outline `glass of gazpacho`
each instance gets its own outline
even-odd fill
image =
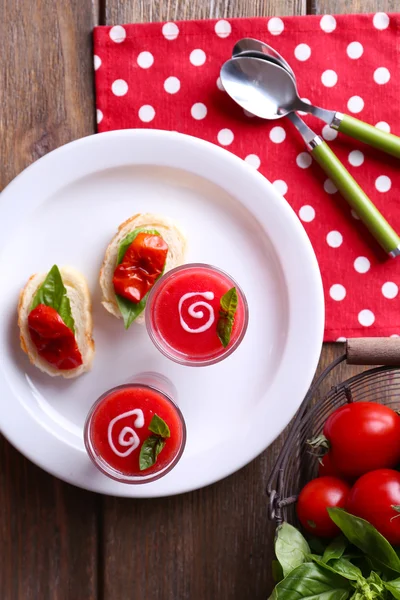
[[[196,263],[181,266],[170,271],[156,283],[149,296],[146,308],[146,324],[150,337],[157,348],[170,359],[181,364],[191,366],[205,366],[219,362],[231,354],[240,344],[245,334],[248,323],[248,308],[245,296],[236,282],[225,272],[211,265]]]
[[[177,463],[181,457],[186,443],[186,428],[183,415],[171,397],[164,392],[146,383],[135,382],[118,386],[104,393],[93,405],[86,420],[84,431],[85,446],[91,460],[102,473],[120,482],[131,484],[139,484],[155,481],[169,472]]]

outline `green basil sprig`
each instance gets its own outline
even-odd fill
[[[45,279],[34,295],[30,310],[31,311],[41,304],[51,307],[55,309],[67,327],[71,329],[74,334],[75,332],[75,326],[70,304],[70,301],[67,295],[67,291],[63,283],[60,271],[57,265],[54,265],[48,273]]]
[[[234,286],[220,298],[220,307],[219,318],[217,324],[217,334],[224,348],[228,346],[231,337],[234,321],[234,317],[237,310],[238,302],[238,296],[236,288]]]
[[[142,444],[139,457],[139,467],[141,471],[149,468],[155,464],[158,456],[163,449],[166,443],[166,439],[170,437],[170,430],[166,422],[156,414],[154,414],[150,423],[149,428],[153,435],[150,435]]]
[[[147,293],[142,299],[142,300],[137,303],[132,302],[126,298],[116,294],[116,298],[119,309],[123,318],[125,329],[129,329],[134,320],[144,311],[149,293]],[[126,252],[139,233],[144,233],[161,236],[158,231],[144,228],[137,228],[126,236],[121,242],[118,249],[117,261],[117,265],[121,264]]]

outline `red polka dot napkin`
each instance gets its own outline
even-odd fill
[[[94,56],[98,128],[100,132],[116,129],[141,127],[174,130],[200,137],[223,147],[236,154],[268,178],[292,206],[307,231],[317,255],[323,278],[326,302],[326,342],[361,336],[386,336],[400,334],[400,259],[387,259],[359,220],[307,152],[301,138],[288,120],[269,122],[252,118],[233,102],[222,89],[219,77],[220,67],[230,56],[235,42],[243,37],[255,37],[275,47],[288,61],[296,73],[300,95],[323,107],[352,114],[380,128],[400,135],[400,104],[399,49],[400,15],[378,13],[374,15],[353,15],[239,19],[140,24],[96,28],[94,32]],[[400,233],[400,161],[336,132],[313,117],[305,116],[306,121],[325,138],[342,161],[396,230]]]

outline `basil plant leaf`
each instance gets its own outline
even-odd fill
[[[139,458],[139,466],[140,470],[144,470],[153,466],[156,462],[158,456],[166,444],[165,440],[156,435],[152,435],[146,439],[143,443],[141,447]]]
[[[348,579],[354,581],[358,581],[363,578],[361,570],[346,559],[342,558],[338,559],[333,559],[328,563],[324,562],[319,556],[314,555],[310,555],[313,561],[321,567]]]
[[[279,583],[275,587],[269,600],[347,600],[352,592],[352,587],[350,582],[346,579],[321,567],[314,563],[309,562],[301,564],[292,571]]]
[[[164,438],[169,438],[171,434],[170,435],[170,430],[166,422],[160,417],[156,414],[154,414],[150,423],[149,428],[150,431]]]
[[[323,562],[327,562],[332,559],[338,559],[342,557],[348,545],[349,545],[347,540],[344,535],[340,535],[331,542],[326,548],[323,554],[322,559]]]
[[[56,310],[67,327],[68,327],[75,333],[75,326],[69,299],[67,295],[67,291],[64,285],[60,271],[57,265],[54,265],[50,270],[42,284],[38,288],[33,298],[30,310],[31,311],[41,304],[48,306]]]
[[[307,558],[310,553],[310,549],[306,540],[298,529],[285,522],[277,528],[277,532],[275,540],[275,555],[281,566],[285,577],[294,569],[303,563],[307,561]]]
[[[370,523],[365,520],[347,513],[344,509],[338,508],[328,508],[329,515],[334,522],[341,530],[348,540],[373,559],[374,563],[380,566],[384,569],[389,569],[393,571],[400,572],[400,560],[395,551],[390,544]]]

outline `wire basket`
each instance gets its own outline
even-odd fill
[[[282,449],[268,481],[267,492],[269,499],[269,517],[279,525],[283,520],[298,526],[295,505],[299,492],[306,483],[318,475],[318,457],[313,454],[307,442],[322,433],[324,424],[328,416],[339,407],[347,403],[361,401],[372,401],[384,404],[396,409],[400,408],[400,339],[374,338],[347,340],[346,352],[321,373],[307,394],[295,418],[287,439]],[[320,400],[313,404],[315,393],[329,373],[345,360],[350,364],[384,364],[385,366],[374,368],[352,377],[340,384],[335,386]]]

